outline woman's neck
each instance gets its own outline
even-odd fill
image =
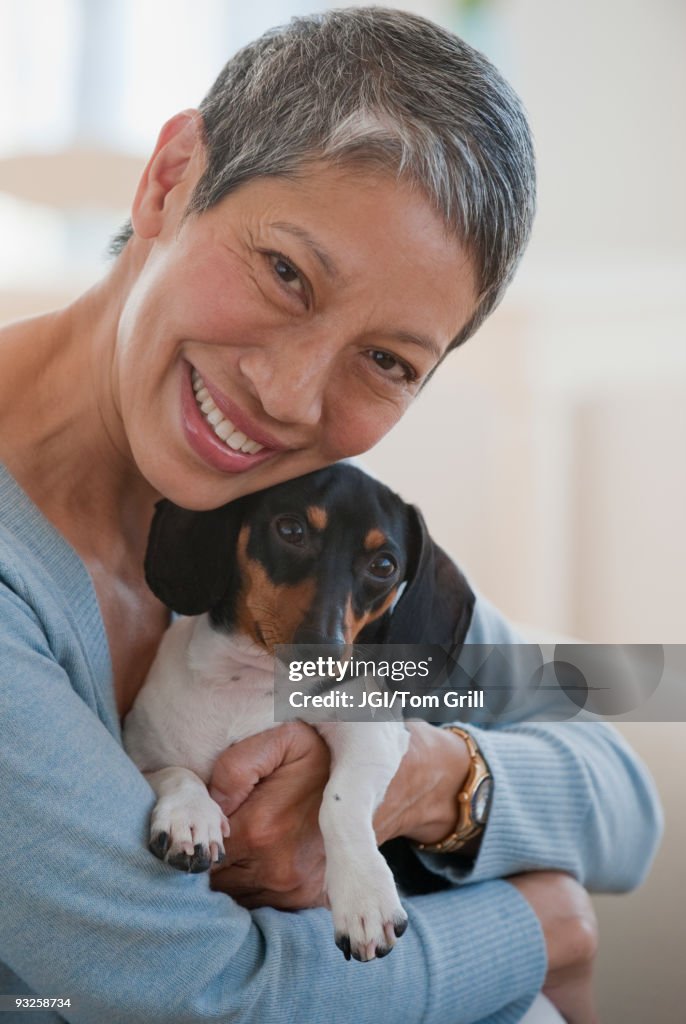
[[[126,259],[101,282],[66,309],[18,323],[0,331],[0,458],[30,497],[84,557],[102,557],[116,538],[115,548],[136,558],[143,552],[156,495],[137,470],[122,428],[117,403],[114,352],[120,297],[126,288]]]

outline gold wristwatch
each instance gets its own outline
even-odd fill
[[[458,809],[456,826],[452,832],[440,841],[432,844],[417,843],[418,849],[429,853],[450,853],[460,850],[466,843],[480,835],[485,826],[489,812],[493,788],[493,779],[487,764],[472,736],[467,731],[455,726],[448,726],[450,730],[463,739],[467,746],[470,759],[470,765],[463,788],[458,796]]]

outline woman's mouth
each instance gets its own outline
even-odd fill
[[[234,421],[238,420],[249,429],[246,415],[227,397],[209,387],[197,370],[184,361],[182,377],[182,420],[185,436],[192,449],[203,461],[219,471],[227,473],[238,473],[255,467],[285,450],[285,446],[264,435],[259,439],[252,437]]]
[[[248,438],[246,434],[236,428],[234,424],[219,411],[205,386],[204,382],[197,370],[193,369],[191,374],[193,389],[198,406],[203,416],[218,438],[234,451],[239,451],[253,455],[262,450],[265,446],[254,440]]]

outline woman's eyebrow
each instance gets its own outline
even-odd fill
[[[305,243],[312,251],[319,261],[328,276],[333,280],[337,279],[340,275],[338,269],[329,253],[303,228],[297,225],[287,222],[280,221],[274,222],[270,225],[273,229],[284,231],[296,237]]]
[[[440,345],[434,340],[423,335],[416,334],[400,330],[396,330],[392,332],[394,336],[400,340],[406,341],[417,345],[429,353],[435,359],[437,364],[442,359],[444,352]]]

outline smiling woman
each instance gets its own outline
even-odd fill
[[[210,507],[369,449],[393,426],[473,313],[477,290],[468,255],[420,191],[379,172],[314,163],[288,178],[258,178],[243,184],[201,216],[186,215],[187,202],[205,163],[199,120],[192,114],[178,116],[164,131],[132,209],[135,239],[120,258],[122,273],[138,247],[142,282],[122,307],[122,327],[113,349],[103,350],[103,363],[113,366],[122,443],[128,442],[137,467],[158,491],[185,507]],[[199,404],[191,386],[194,372],[202,383]],[[244,450],[249,439],[262,446],[258,453]]]
[[[120,723],[139,691],[170,620],[168,609],[147,589],[142,568],[154,506],[160,496],[210,516],[223,504],[370,448],[397,422],[448,351],[470,336],[503,294],[530,233],[535,194],[532,143],[520,103],[494,67],[459,39],[417,16],[371,7],[331,12],[272,31],[231,58],[197,111],[183,111],[164,125],[132,204],[131,219],[112,244],[116,258],[101,281],[64,310],[6,327],[0,334],[0,813],[4,826],[0,992],[70,997],[74,1022],[325,1021],[487,1021],[498,1024],[519,1020],[544,983],[572,1024],[593,1021],[590,972],[595,945],[593,917],[580,882],[612,890],[636,884],[648,866],[659,830],[659,809],[644,770],[612,730],[599,725],[586,734],[568,725],[469,729],[472,738],[417,722],[409,730],[409,748],[375,818],[377,840],[399,839],[410,892],[446,891],[407,898],[411,926],[398,951],[361,974],[332,953],[322,897],[323,855],[316,815],[329,766],[327,749],[309,727],[294,722],[237,744],[219,758],[212,776],[218,802],[232,805],[230,859],[212,880],[174,876],[143,847],[153,794],[122,748]],[[495,794],[488,814],[456,854],[433,853],[455,837],[455,809],[469,784],[472,747],[491,770]],[[517,637],[489,604],[477,596],[466,640],[476,643],[516,642]]]

